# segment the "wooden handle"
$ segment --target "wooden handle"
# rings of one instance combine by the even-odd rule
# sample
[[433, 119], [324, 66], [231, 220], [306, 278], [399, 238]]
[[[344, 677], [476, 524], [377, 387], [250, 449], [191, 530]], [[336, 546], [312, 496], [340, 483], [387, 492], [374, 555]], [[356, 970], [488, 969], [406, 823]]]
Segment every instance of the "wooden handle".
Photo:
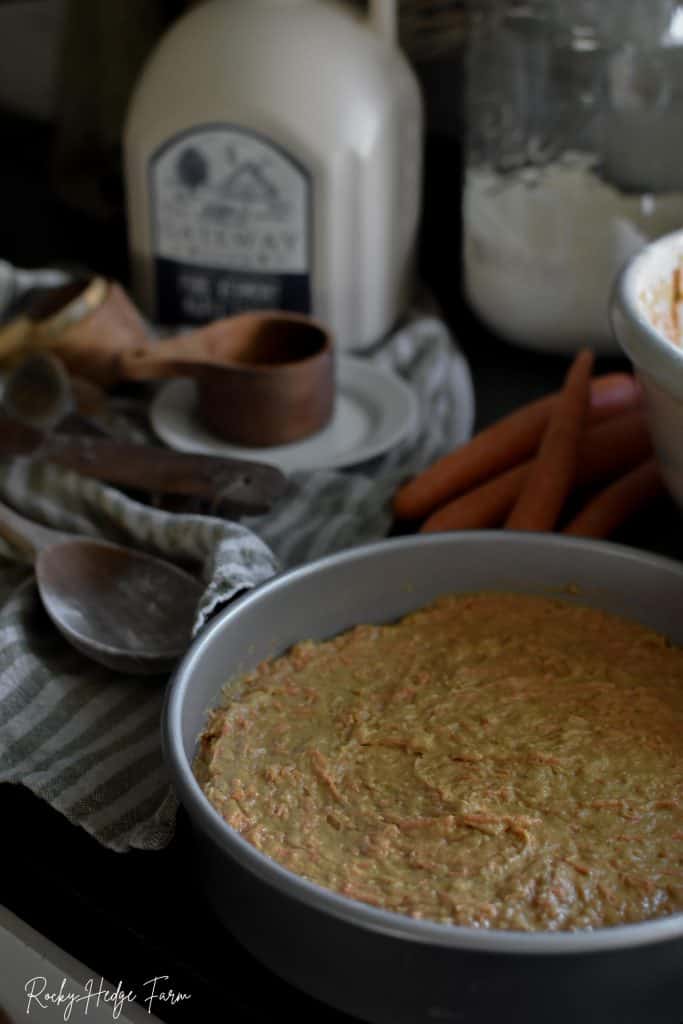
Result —
[[192, 372], [191, 365], [197, 363], [201, 358], [201, 351], [198, 351], [195, 331], [177, 337], [139, 345], [120, 353], [119, 362], [119, 371], [123, 378], [133, 380], [151, 380], [182, 376], [190, 376]]
[[43, 526], [25, 518], [0, 501], [0, 535], [13, 546], [17, 548], [32, 561], [40, 551], [54, 544], [67, 540], [73, 540], [75, 535], [65, 533]]
[[130, 352], [122, 353], [118, 361], [119, 374], [122, 379], [142, 381], [161, 379], [183, 376], [182, 368], [178, 365], [178, 361], [153, 350], [149, 352], [137, 349]]
[[283, 473], [268, 464], [248, 460], [232, 459], [171, 451], [154, 446], [122, 442], [106, 438], [82, 437], [52, 434], [35, 454], [35, 458], [53, 461], [83, 474], [106, 480], [111, 483], [157, 493], [192, 495], [209, 500], [218, 506], [224, 501], [243, 512], [263, 511], [289, 486]]

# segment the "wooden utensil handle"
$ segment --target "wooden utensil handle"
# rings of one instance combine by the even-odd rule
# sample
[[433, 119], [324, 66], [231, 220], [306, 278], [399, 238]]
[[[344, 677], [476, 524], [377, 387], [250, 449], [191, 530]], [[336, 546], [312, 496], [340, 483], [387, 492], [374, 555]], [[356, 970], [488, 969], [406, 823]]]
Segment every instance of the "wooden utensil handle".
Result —
[[198, 356], [196, 332], [192, 331], [175, 337], [138, 345], [120, 353], [119, 368], [122, 378], [134, 380], [149, 380], [192, 375], [188, 364], [197, 362]]
[[171, 355], [157, 350], [156, 346], [149, 349], [137, 348], [127, 352], [121, 353], [118, 363], [120, 375], [123, 379], [144, 381], [189, 375], [189, 373], [183, 373], [183, 365]]
[[83, 474], [106, 480], [111, 483], [153, 492], [190, 495], [218, 502], [224, 499], [246, 512], [266, 508], [286, 489], [287, 481], [283, 474], [273, 466], [249, 460], [223, 458], [171, 451], [157, 447], [96, 437], [79, 437], [53, 434], [45, 440], [35, 457], [56, 462]]
[[73, 540], [76, 535], [61, 532], [41, 525], [25, 518], [0, 501], [0, 535], [14, 547], [33, 560], [38, 552], [54, 544], [67, 540]]

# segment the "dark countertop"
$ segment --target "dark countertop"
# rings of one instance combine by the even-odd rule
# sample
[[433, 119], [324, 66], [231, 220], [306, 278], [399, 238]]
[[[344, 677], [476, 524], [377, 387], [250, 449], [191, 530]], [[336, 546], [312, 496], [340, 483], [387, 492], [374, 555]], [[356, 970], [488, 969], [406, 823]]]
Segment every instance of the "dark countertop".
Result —
[[[23, 788], [7, 784], [0, 786], [0, 818], [3, 823], [3, 868], [0, 885], [0, 902], [115, 985], [120, 978], [126, 987], [144, 995], [144, 981], [167, 974], [172, 989], [191, 994], [191, 1000], [172, 1006], [155, 1006], [155, 1013], [168, 1022], [209, 1019], [222, 1010], [227, 1021], [266, 1024], [285, 1017], [306, 1024], [340, 1024], [348, 1018], [317, 1003], [277, 979], [249, 955], [215, 921], [198, 886], [187, 819], [180, 813], [176, 837], [163, 852], [116, 854], [105, 849]], [[68, 209], [55, 196], [45, 179], [46, 136], [14, 125], [12, 138], [18, 158], [0, 170], [0, 256], [20, 265], [36, 266], [54, 262], [83, 265], [125, 280], [125, 235], [121, 221], [95, 222], [85, 213]], [[450, 226], [427, 210], [422, 273], [430, 281], [471, 364], [477, 400], [477, 427], [481, 427], [511, 409], [558, 386], [567, 367], [567, 358], [521, 351], [492, 336], [469, 312], [460, 298], [457, 266], [449, 264], [459, 229], [456, 209]], [[669, 498], [663, 499], [614, 539], [681, 558], [683, 554], [679, 515]], [[626, 367], [622, 359], [599, 360], [599, 370]], [[12, 983], [0, 971], [0, 1003], [4, 984]]]

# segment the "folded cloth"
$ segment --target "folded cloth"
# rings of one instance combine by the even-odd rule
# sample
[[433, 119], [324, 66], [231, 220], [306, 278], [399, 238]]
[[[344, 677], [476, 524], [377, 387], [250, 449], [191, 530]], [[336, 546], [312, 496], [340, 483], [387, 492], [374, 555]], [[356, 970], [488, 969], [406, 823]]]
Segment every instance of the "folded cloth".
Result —
[[[399, 482], [470, 436], [474, 416], [472, 387], [467, 364], [443, 321], [435, 315], [418, 311], [367, 359], [399, 374], [418, 398], [419, 416], [412, 434], [382, 456], [343, 471], [322, 470], [292, 474], [296, 486], [267, 513], [233, 522], [211, 516], [170, 513], [135, 501], [115, 489], [56, 466], [19, 458], [0, 461], [0, 497], [26, 516], [49, 526], [129, 544], [193, 567], [206, 585], [195, 621], [195, 633], [229, 598], [283, 569], [341, 549], [385, 536], [391, 527], [390, 497]], [[176, 805], [162, 760], [159, 727], [165, 680], [119, 675], [84, 658], [59, 635], [43, 610], [30, 568], [3, 542], [0, 559], [0, 781], [21, 783], [113, 850], [163, 848], [173, 835]], [[0, 262], [0, 320], [8, 302], [35, 280], [28, 271], [13, 275], [10, 266]]]

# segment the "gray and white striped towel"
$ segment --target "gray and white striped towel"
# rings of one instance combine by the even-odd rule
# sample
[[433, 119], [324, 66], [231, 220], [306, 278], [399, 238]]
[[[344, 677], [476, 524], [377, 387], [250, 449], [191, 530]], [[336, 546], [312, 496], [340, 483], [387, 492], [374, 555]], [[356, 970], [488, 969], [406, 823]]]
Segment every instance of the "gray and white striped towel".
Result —
[[[397, 483], [470, 436], [474, 415], [472, 386], [467, 364], [440, 318], [418, 312], [369, 359], [398, 373], [415, 391], [421, 412], [413, 434], [383, 456], [346, 470], [293, 473], [297, 493], [279, 500], [268, 514], [233, 522], [206, 516], [168, 513], [139, 503], [112, 488], [60, 468], [17, 458], [0, 463], [0, 497], [33, 519], [58, 528], [132, 544], [172, 559], [193, 560], [206, 585], [195, 623], [198, 630], [217, 606], [241, 589], [255, 585], [277, 571], [353, 545], [385, 536], [391, 525], [389, 502]], [[83, 658], [59, 636], [44, 612], [29, 570], [3, 545], [0, 560], [0, 781], [22, 783], [112, 850], [163, 848], [173, 835], [176, 807], [161, 758], [159, 728], [164, 682], [118, 675]], [[49, 276], [39, 280], [0, 261], [0, 318], [17, 292], [36, 283], [55, 283]]]

